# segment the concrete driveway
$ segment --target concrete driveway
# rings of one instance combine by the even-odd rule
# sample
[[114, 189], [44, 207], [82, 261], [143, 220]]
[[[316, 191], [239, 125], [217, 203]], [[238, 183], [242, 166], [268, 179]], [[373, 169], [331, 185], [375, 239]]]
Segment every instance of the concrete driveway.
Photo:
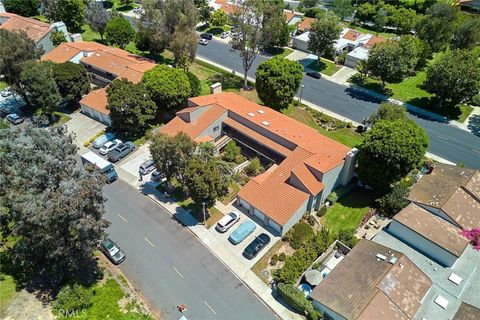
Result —
[[[229, 254], [230, 256], [229, 263], [233, 263], [241, 265], [250, 270], [254, 264], [278, 241], [282, 238], [274, 235], [257, 221], [248, 216], [232, 205], [220, 207], [218, 204], [216, 207], [225, 214], [235, 210], [235, 211], [240, 212], [240, 220], [225, 233], [221, 233], [215, 230], [215, 226], [213, 226], [208, 230], [211, 234], [210, 240], [214, 239], [217, 242], [216, 247], [223, 247], [223, 254]], [[261, 233], [266, 233], [271, 239], [270, 243], [260, 251], [254, 259], [249, 260], [243, 257], [242, 253], [247, 246]], [[249, 220], [253, 221], [256, 225], [256, 230], [240, 243], [236, 245], [234, 245], [228, 241], [228, 237], [238, 228], [240, 224]]]
[[84, 143], [94, 136], [99, 132], [105, 129], [106, 127], [105, 125], [79, 112], [70, 115], [72, 119], [65, 123], [69, 132], [74, 133], [75, 136], [74, 139], [75, 144], [81, 149], [84, 149]]

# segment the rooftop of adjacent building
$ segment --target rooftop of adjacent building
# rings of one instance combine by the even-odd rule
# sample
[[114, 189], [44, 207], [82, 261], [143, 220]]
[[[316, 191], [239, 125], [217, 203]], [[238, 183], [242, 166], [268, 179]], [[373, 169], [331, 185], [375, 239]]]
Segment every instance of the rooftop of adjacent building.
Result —
[[0, 13], [0, 29], [3, 29], [11, 31], [25, 31], [29, 38], [30, 38], [36, 42], [40, 41], [45, 35], [49, 33], [52, 28], [50, 24], [39, 21], [35, 19], [24, 17], [16, 14], [10, 13]]

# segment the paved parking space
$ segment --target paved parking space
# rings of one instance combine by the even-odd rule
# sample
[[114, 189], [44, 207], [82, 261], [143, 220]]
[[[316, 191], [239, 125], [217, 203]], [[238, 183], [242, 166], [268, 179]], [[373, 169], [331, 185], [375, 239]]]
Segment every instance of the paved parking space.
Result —
[[75, 134], [74, 142], [80, 149], [84, 149], [84, 143], [87, 141], [100, 131], [105, 129], [106, 127], [105, 125], [79, 112], [70, 115], [71, 119], [66, 124], [68, 131]]
[[[215, 226], [213, 226], [208, 230], [216, 241], [218, 241], [218, 245], [224, 246], [226, 248], [243, 264], [249, 269], [278, 241], [282, 238], [274, 235], [257, 221], [248, 216], [232, 205], [230, 205], [220, 210], [225, 214], [234, 210], [240, 213], [240, 220], [225, 233], [221, 233], [215, 230]], [[265, 233], [270, 236], [271, 241], [266, 247], [262, 249], [254, 259], [249, 260], [243, 257], [242, 253], [247, 246], [261, 233]], [[251, 219], [256, 225], [255, 231], [239, 244], [234, 245], [228, 241], [228, 237], [237, 229], [240, 224]]]
[[[146, 143], [137, 149], [119, 162], [116, 165], [121, 167], [121, 168], [137, 178], [139, 178], [139, 168], [142, 163], [151, 158], [149, 147], [149, 143]], [[144, 180], [146, 177], [148, 180], [148, 176], [144, 176]]]

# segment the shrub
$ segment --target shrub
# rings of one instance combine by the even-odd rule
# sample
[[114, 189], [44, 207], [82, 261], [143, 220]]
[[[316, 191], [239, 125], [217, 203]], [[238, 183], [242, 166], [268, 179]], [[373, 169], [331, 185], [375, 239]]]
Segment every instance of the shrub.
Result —
[[317, 221], [316, 220], [313, 215], [309, 215], [307, 218], [307, 221], [310, 226], [314, 226]]
[[376, 203], [381, 210], [385, 213], [390, 216], [394, 215], [402, 209], [407, 206], [408, 202], [405, 198], [408, 197], [409, 189], [406, 183], [398, 183], [387, 193], [380, 198], [376, 199]]
[[291, 284], [295, 283], [298, 278], [310, 265], [318, 256], [316, 252], [313, 247], [309, 246], [304, 246], [296, 251], [293, 255], [286, 258], [285, 263], [281, 269], [275, 270], [273, 276], [278, 282], [291, 283]]
[[327, 211], [327, 207], [325, 206], [323, 206], [318, 210], [317, 215], [319, 217], [321, 217], [325, 215]]
[[225, 147], [223, 151], [222, 158], [224, 160], [228, 162], [233, 162], [238, 164], [242, 163], [245, 159], [241, 153], [241, 149], [239, 146], [238, 147], [234, 141], [230, 141]]
[[189, 80], [191, 88], [191, 96], [194, 97], [199, 96], [201, 92], [201, 83], [197, 76], [191, 72], [187, 70], [186, 74]]
[[263, 171], [263, 168], [261, 164], [259, 159], [255, 157], [250, 162], [245, 168], [244, 171], [248, 176], [255, 176], [259, 174]]
[[312, 308], [312, 310], [308, 312], [307, 316], [307, 320], [319, 320], [324, 319], [323, 315], [317, 310], [316, 310]]
[[338, 196], [336, 192], [334, 191], [332, 192], [327, 196], [326, 200], [330, 202], [331, 204], [335, 204], [338, 200]]
[[282, 262], [283, 262], [285, 261], [287, 256], [286, 255], [284, 252], [280, 253], [278, 256], [278, 260]]
[[277, 264], [278, 260], [278, 256], [279, 255], [275, 254], [271, 257], [270, 261], [270, 265], [273, 266], [275, 266]]
[[304, 244], [309, 241], [314, 237], [314, 233], [313, 230], [309, 224], [304, 222], [301, 222], [297, 224], [292, 228], [293, 231], [291, 235], [290, 244], [290, 246], [294, 249], [298, 249]]
[[75, 284], [73, 286], [71, 285], [64, 286], [59, 292], [54, 301], [52, 306], [55, 311], [69, 312], [82, 309], [85, 309], [91, 306], [92, 300], [93, 295], [91, 290], [82, 286], [83, 285]]
[[278, 292], [284, 301], [286, 303], [295, 310], [304, 314], [310, 313], [314, 310], [312, 304], [308, 301], [303, 293], [291, 284], [279, 283], [277, 287]]
[[337, 239], [349, 247], [352, 248], [357, 244], [359, 240], [355, 237], [355, 230], [351, 229], [343, 229], [338, 232]]

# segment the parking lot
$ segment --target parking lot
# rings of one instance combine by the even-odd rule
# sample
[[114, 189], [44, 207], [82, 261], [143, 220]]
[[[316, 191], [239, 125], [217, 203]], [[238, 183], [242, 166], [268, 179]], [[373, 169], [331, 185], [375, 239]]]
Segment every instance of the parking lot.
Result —
[[[243, 265], [249, 269], [278, 241], [282, 238], [279, 236], [273, 235], [270, 231], [265, 228], [258, 219], [252, 218], [248, 216], [232, 205], [228, 205], [220, 208], [223, 214], [227, 214], [234, 210], [240, 213], [240, 220], [225, 233], [221, 233], [216, 230], [214, 225], [208, 230], [216, 241], [218, 241], [217, 245], [223, 246], [225, 248]], [[270, 238], [270, 243], [259, 252], [256, 257], [251, 260], [246, 259], [242, 254], [245, 248], [261, 233], [266, 233]], [[247, 238], [237, 245], [234, 245], [227, 239], [244, 221], [252, 220], [256, 225], [254, 232], [247, 237]]]

